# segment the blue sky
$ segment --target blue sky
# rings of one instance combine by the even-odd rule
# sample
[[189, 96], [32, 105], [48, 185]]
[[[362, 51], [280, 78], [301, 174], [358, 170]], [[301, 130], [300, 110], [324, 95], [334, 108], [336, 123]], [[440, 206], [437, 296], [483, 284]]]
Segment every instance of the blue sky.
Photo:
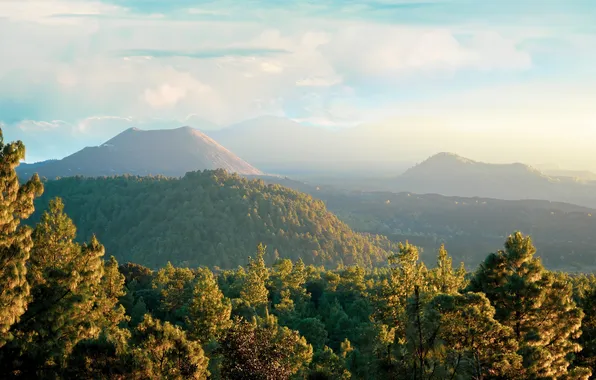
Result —
[[[596, 137], [596, 22], [596, 2], [589, 0], [519, 0], [515, 1], [439, 0], [315, 1], [77, 0], [5, 0], [0, 3], [0, 122], [7, 139], [20, 138], [28, 145], [28, 161], [64, 156], [86, 145], [98, 144], [131, 125], [143, 128], [175, 127], [194, 116], [222, 126], [262, 115], [279, 115], [307, 124], [337, 128], [370, 123], [393, 123], [407, 116], [415, 129], [412, 117], [434, 117], [455, 137], [464, 132], [502, 138], [516, 132], [524, 138], [540, 135], [535, 143], [539, 158], [546, 160], [552, 144], [575, 151], [575, 156], [554, 157], [576, 167], [595, 157], [588, 139]], [[478, 158], [494, 159], [500, 149], [484, 147], [468, 152], [494, 152]]]

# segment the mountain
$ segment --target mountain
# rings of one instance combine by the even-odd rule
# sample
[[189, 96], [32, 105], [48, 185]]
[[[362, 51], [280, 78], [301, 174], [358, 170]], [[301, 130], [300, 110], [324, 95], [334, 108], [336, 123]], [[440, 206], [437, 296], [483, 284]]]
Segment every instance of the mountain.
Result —
[[401, 175], [383, 185], [384, 189], [397, 192], [404, 191], [424, 194], [433, 193], [450, 196], [477, 197], [485, 197], [510, 200], [532, 199], [571, 203], [589, 207], [596, 207], [596, 182], [588, 182], [572, 181], [564, 178], [550, 176], [528, 165], [519, 163], [505, 164], [493, 164], [475, 161], [450, 153], [443, 152], [435, 155], [409, 169]]
[[596, 181], [578, 180], [570, 177], [550, 176], [531, 166], [519, 163], [505, 164], [493, 164], [476, 161], [451, 153], [443, 152], [432, 156], [420, 163], [411, 167], [398, 176], [385, 177], [372, 175], [365, 177], [342, 178], [330, 176], [325, 177], [313, 175], [292, 178], [304, 181], [322, 188], [351, 191], [382, 192], [407, 192], [419, 194], [438, 194], [446, 196], [481, 197], [508, 200], [521, 200], [528, 199], [570, 203], [596, 209]]
[[503, 199], [522, 199], [526, 198], [547, 199], [559, 181], [545, 175], [541, 172], [527, 165], [518, 163], [508, 164], [492, 164], [474, 161], [451, 153], [444, 152], [435, 155], [408, 170], [397, 178], [396, 184], [400, 190], [418, 193], [438, 193], [442, 195], [491, 197]]
[[135, 128], [128, 129], [100, 146], [85, 148], [61, 160], [55, 160], [32, 164], [21, 165], [18, 170], [19, 176], [27, 178], [36, 172], [43, 177], [52, 178], [78, 175], [89, 176], [107, 176], [124, 174], [181, 176], [190, 171], [221, 168], [246, 175], [262, 174], [259, 170], [249, 164], [200, 131], [189, 127], [182, 127], [175, 129], [153, 130], [146, 131]]
[[36, 201], [36, 212], [30, 221], [34, 224], [53, 197], [60, 196], [66, 205], [65, 210], [77, 225], [79, 238], [87, 240], [94, 234], [119, 261], [131, 261], [155, 268], [165, 265], [169, 260], [172, 264], [193, 267], [204, 265], [232, 268], [245, 263], [260, 241], [267, 245], [271, 262], [276, 249], [280, 256], [295, 259], [302, 258], [305, 263], [334, 267], [338, 264], [371, 266], [385, 261], [390, 243], [385, 239], [357, 234], [326, 209], [324, 203], [304, 194], [279, 185], [267, 185], [261, 180], [251, 180], [219, 169], [214, 171], [191, 172], [180, 178], [123, 176], [94, 178], [72, 177], [46, 182], [44, 195]]

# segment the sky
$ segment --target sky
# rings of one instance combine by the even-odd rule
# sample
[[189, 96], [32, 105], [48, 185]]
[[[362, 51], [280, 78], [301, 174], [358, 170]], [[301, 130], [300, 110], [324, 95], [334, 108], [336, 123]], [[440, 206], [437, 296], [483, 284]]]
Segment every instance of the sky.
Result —
[[[512, 161], [551, 162], [572, 168], [596, 170], [596, 22], [596, 2], [592, 0], [370, 0], [268, 1], [133, 0], [0, 0], [0, 123], [6, 140], [21, 139], [27, 144], [27, 162], [63, 157], [87, 145], [97, 145], [132, 125], [144, 129], [169, 128], [187, 124], [206, 130], [221, 127], [264, 115], [273, 115], [324, 128], [342, 129], [358, 125], [383, 125], [403, 132], [404, 123], [419, 136], [441, 133], [457, 153], [495, 162]], [[437, 121], [429, 129], [428, 118]]]

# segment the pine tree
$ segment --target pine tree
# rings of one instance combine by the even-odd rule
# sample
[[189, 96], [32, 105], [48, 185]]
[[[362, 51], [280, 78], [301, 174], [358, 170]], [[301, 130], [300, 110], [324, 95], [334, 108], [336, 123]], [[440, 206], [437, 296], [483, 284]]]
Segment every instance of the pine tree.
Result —
[[164, 314], [165, 318], [174, 323], [183, 322], [187, 314], [189, 304], [192, 298], [193, 288], [193, 283], [195, 276], [193, 272], [188, 268], [178, 268], [173, 266], [169, 261], [166, 266], [158, 271], [153, 283], [153, 287], [159, 291], [161, 295], [161, 310]]
[[10, 330], [11, 326], [25, 313], [30, 290], [27, 280], [27, 270], [26, 266], [32, 246], [31, 229], [20, 225], [20, 221], [29, 217], [34, 211], [33, 199], [42, 194], [43, 188], [38, 176], [34, 175], [25, 185], [20, 185], [15, 169], [25, 157], [25, 148], [21, 141], [5, 144], [2, 132], [0, 128], [0, 347], [4, 346], [12, 337]]
[[126, 314], [124, 306], [120, 304], [119, 300], [126, 294], [124, 285], [125, 279], [123, 275], [119, 272], [118, 263], [112, 255], [109, 260], [105, 263], [103, 273], [100, 284], [96, 291], [96, 298], [93, 318], [105, 334], [113, 334], [118, 335], [122, 333], [117, 327], [122, 323], [130, 319]]
[[146, 305], [144, 301], [143, 297], [139, 297], [139, 298], [134, 305], [134, 306], [131, 312], [131, 317], [130, 326], [135, 327], [142, 322], [145, 316], [148, 312]]
[[5, 366], [17, 368], [22, 365], [22, 371], [59, 370], [72, 349], [79, 341], [96, 337], [111, 322], [105, 322], [105, 314], [96, 311], [97, 302], [101, 300], [101, 282], [103, 274], [104, 247], [93, 237], [90, 243], [81, 246], [73, 241], [76, 235], [76, 228], [65, 213], [63, 202], [59, 198], [52, 201], [49, 209], [42, 217], [33, 234], [34, 247], [31, 252], [28, 277], [31, 288], [32, 299], [25, 314], [12, 330], [15, 337], [7, 349], [8, 354], [3, 359]]
[[168, 322], [163, 323], [147, 315], [134, 331], [132, 339], [132, 353], [134, 368], [132, 378], [155, 379], [161, 378], [172, 379], [205, 379], [208, 375], [207, 369], [209, 360], [205, 355], [199, 342], [188, 340], [184, 331], [172, 325]]
[[222, 341], [219, 351], [223, 358], [221, 371], [224, 379], [274, 379], [285, 380], [308, 366], [312, 358], [312, 347], [295, 331], [279, 326], [275, 317], [267, 314], [262, 318], [257, 318], [250, 322], [240, 319], [235, 320]]
[[522, 357], [517, 354], [518, 344], [510, 327], [504, 326], [494, 319], [495, 311], [490, 302], [482, 293], [466, 293], [462, 294], [441, 294], [434, 298], [426, 307], [426, 314], [436, 316], [433, 326], [439, 347], [436, 351], [435, 363], [436, 367], [435, 374], [445, 378], [488, 379], [486, 378], [523, 379]]
[[269, 293], [266, 285], [269, 278], [268, 270], [265, 264], [264, 259], [266, 248], [263, 244], [259, 244], [257, 248], [256, 259], [250, 258], [249, 259], [248, 269], [240, 295], [242, 299], [254, 308], [263, 308], [268, 302]]
[[[581, 321], [584, 314], [576, 305], [573, 299], [572, 286], [570, 282], [545, 270], [539, 259], [534, 257], [536, 250], [530, 238], [516, 232], [505, 241], [505, 249], [489, 255], [472, 279], [468, 288], [472, 291], [485, 293], [496, 310], [496, 319], [504, 325], [512, 328], [515, 336], [520, 345], [520, 353], [523, 357], [527, 378], [559, 378], [569, 375], [569, 356], [581, 349], [572, 339], [581, 334]], [[583, 369], [576, 369], [575, 372], [583, 372]]]
[[445, 248], [443, 243], [438, 250], [437, 265], [429, 274], [431, 291], [446, 294], [453, 294], [466, 287], [466, 278], [465, 280], [466, 271], [463, 262], [457, 270], [454, 270], [452, 264], [452, 259]]
[[308, 376], [308, 380], [347, 380], [352, 378], [351, 373], [345, 368], [345, 360], [336, 354], [329, 347], [325, 346], [323, 350], [319, 351], [314, 354], [310, 369]]
[[399, 243], [399, 252], [389, 257], [389, 263], [391, 268], [389, 280], [382, 282], [373, 296], [376, 306], [375, 319], [389, 326], [390, 329], [395, 329], [398, 339], [403, 339], [405, 335], [405, 320], [407, 303], [408, 298], [414, 294], [414, 290], [418, 288], [420, 292], [426, 292], [428, 287], [427, 274], [427, 270], [424, 264], [419, 261], [419, 253], [417, 247], [406, 242], [406, 244]]
[[218, 286], [211, 270], [204, 268], [199, 268], [196, 275], [197, 281], [193, 293], [193, 297], [189, 308], [189, 312], [187, 324], [191, 337], [205, 344], [211, 341], [218, 339], [225, 330], [230, 327], [231, 323], [230, 319], [232, 308], [230, 300], [224, 297]]

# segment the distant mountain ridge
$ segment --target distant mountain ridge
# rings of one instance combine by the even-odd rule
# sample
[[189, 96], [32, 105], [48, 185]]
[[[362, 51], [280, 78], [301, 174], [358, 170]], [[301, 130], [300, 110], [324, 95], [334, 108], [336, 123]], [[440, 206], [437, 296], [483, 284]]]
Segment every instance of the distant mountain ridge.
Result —
[[205, 134], [195, 129], [186, 126], [174, 129], [144, 131], [137, 128], [130, 128], [99, 146], [85, 148], [61, 160], [54, 160], [22, 165], [17, 169], [20, 177], [28, 177], [36, 172], [41, 176], [51, 178], [79, 175], [92, 177], [118, 175], [123, 174], [181, 176], [190, 171], [219, 168], [245, 175], [258, 175], [262, 172], [246, 162]]
[[407, 191], [417, 193], [434, 193], [449, 196], [476, 197], [484, 197], [513, 200], [522, 199], [542, 199], [546, 200], [573, 203], [590, 207], [596, 206], [596, 197], [593, 192], [596, 188], [596, 182], [578, 183], [562, 179], [558, 177], [550, 176], [531, 166], [519, 163], [503, 164], [493, 164], [476, 161], [462, 157], [453, 153], [443, 152], [432, 156], [421, 163], [412, 167], [402, 174], [386, 184], [392, 191]]

